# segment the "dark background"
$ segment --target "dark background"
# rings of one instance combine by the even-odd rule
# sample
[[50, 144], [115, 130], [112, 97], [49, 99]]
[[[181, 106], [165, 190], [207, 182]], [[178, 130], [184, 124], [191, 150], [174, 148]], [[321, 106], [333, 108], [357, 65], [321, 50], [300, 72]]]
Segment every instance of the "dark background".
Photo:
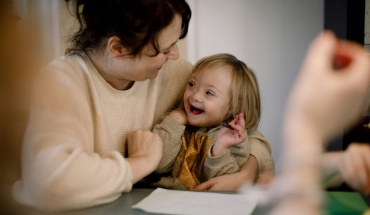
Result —
[[[365, 27], [365, 0], [325, 0], [324, 11], [324, 29], [330, 29], [340, 38], [356, 42], [360, 44], [364, 45]], [[352, 142], [358, 142], [366, 144], [370, 143], [370, 128], [366, 127], [370, 122], [369, 112], [353, 127], [353, 128], [345, 132], [341, 136], [329, 143], [329, 144], [326, 150], [331, 151], [345, 150]], [[344, 183], [340, 187], [327, 189], [331, 191], [352, 191], [352, 189]], [[370, 196], [364, 196], [365, 201], [370, 205]]]

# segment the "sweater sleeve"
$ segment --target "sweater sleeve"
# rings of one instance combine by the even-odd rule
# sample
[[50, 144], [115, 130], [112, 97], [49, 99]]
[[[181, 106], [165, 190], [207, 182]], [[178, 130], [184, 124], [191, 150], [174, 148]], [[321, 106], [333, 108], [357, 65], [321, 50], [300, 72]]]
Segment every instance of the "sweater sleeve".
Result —
[[249, 136], [251, 148], [251, 155], [253, 155], [257, 160], [259, 167], [258, 173], [258, 177], [257, 180], [259, 180], [258, 178], [261, 178], [261, 176], [266, 177], [263, 175], [268, 175], [268, 177], [273, 177], [275, 172], [274, 161], [271, 154], [271, 147], [269, 143], [266, 138], [262, 135], [262, 133], [257, 130], [255, 130], [250, 133], [250, 138]]
[[129, 192], [132, 187], [132, 174], [130, 165], [118, 151], [109, 151], [103, 156], [96, 153], [93, 124], [93, 118], [87, 94], [79, 82], [68, 76], [58, 73], [51, 75], [43, 75], [36, 84], [33, 103], [30, 112], [29, 122], [23, 145], [22, 160], [22, 180], [17, 182], [13, 188], [14, 197], [20, 202], [36, 207], [44, 211], [60, 211], [83, 208], [110, 202], [118, 198], [122, 192]]
[[162, 122], [163, 123], [158, 124], [154, 127], [153, 132], [159, 135], [163, 142], [163, 153], [162, 158], [155, 172], [159, 174], [167, 172], [172, 170], [174, 163], [179, 152], [181, 147], [181, 138], [185, 130], [185, 126], [180, 124], [173, 118], [167, 115]]
[[248, 137], [245, 141], [239, 144], [232, 147], [224, 153], [218, 156], [212, 157], [211, 154], [212, 147], [208, 152], [208, 154], [205, 160], [203, 170], [203, 178], [205, 181], [217, 176], [233, 173], [239, 171], [239, 167], [247, 160], [251, 151], [251, 149]]

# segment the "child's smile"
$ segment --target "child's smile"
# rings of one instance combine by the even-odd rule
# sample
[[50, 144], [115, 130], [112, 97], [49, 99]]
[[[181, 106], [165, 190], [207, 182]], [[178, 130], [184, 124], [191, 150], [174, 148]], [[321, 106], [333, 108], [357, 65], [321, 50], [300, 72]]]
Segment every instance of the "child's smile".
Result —
[[204, 112], [204, 110], [200, 109], [195, 107], [190, 104], [190, 113], [196, 115], [200, 114]]

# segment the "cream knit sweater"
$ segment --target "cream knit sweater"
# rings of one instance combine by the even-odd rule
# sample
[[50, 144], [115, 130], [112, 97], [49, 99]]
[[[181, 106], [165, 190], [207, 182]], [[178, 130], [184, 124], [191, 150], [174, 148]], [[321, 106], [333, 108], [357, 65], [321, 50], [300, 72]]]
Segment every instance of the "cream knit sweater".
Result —
[[152, 130], [153, 125], [160, 123], [164, 116], [174, 105], [186, 84], [192, 68], [191, 64], [185, 60], [168, 61], [159, 73], [156, 79], [136, 82], [131, 89], [124, 91], [115, 90], [102, 78], [89, 59], [84, 55], [63, 57], [56, 59], [44, 68], [36, 82], [28, 127], [24, 139], [22, 155], [22, 170], [23, 178], [14, 185], [13, 192], [16, 199], [21, 203], [33, 206], [45, 211], [57, 211], [81, 208], [97, 205], [113, 201], [119, 197], [121, 193], [130, 191], [132, 187], [132, 174], [130, 166], [125, 160], [127, 134], [131, 131], [138, 129]]

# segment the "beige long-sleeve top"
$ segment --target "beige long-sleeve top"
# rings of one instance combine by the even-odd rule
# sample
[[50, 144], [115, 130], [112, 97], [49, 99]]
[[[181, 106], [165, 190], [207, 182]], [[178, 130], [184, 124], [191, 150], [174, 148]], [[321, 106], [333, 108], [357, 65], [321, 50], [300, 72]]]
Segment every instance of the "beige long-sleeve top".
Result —
[[13, 189], [13, 194], [17, 201], [47, 211], [57, 211], [89, 207], [113, 201], [119, 197], [121, 193], [130, 191], [132, 187], [132, 171], [129, 164], [125, 159], [127, 134], [137, 129], [152, 130], [153, 126], [160, 122], [166, 112], [173, 108], [189, 77], [192, 67], [190, 63], [184, 60], [168, 61], [161, 70], [156, 79], [137, 82], [129, 90], [121, 91], [112, 88], [100, 75], [86, 55], [79, 56], [75, 55], [56, 59], [44, 68], [36, 82], [34, 92], [34, 98], [31, 106], [29, 123], [24, 140], [22, 154], [22, 180], [17, 181]]

